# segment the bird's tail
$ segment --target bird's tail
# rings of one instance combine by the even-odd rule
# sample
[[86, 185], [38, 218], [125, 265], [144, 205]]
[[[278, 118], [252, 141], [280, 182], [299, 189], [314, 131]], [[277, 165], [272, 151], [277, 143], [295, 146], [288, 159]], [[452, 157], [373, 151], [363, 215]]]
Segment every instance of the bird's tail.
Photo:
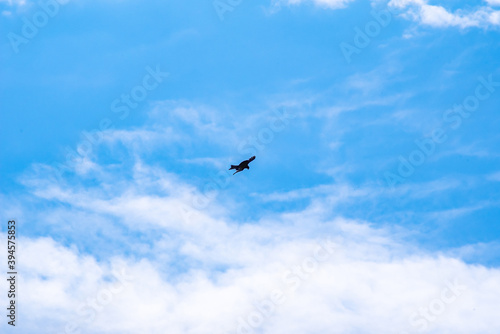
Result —
[[231, 165], [231, 166], [229, 170], [233, 169], [237, 169], [238, 166], [236, 165]]

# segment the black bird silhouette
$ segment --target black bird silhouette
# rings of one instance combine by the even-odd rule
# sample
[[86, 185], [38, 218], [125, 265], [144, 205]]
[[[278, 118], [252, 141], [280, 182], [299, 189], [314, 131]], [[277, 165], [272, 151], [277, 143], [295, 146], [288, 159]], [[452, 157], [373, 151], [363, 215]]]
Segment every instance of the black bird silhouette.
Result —
[[238, 165], [231, 165], [230, 169], [229, 170], [235, 169], [236, 171], [233, 175], [244, 170], [245, 169], [249, 169], [249, 163], [255, 159], [255, 156], [253, 156], [247, 160], [243, 161]]

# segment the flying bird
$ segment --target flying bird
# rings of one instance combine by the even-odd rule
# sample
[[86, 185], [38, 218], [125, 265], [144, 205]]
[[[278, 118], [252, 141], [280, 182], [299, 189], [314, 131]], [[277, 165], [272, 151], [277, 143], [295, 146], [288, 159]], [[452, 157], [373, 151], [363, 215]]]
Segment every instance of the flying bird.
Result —
[[249, 169], [249, 163], [255, 159], [255, 156], [253, 156], [247, 160], [243, 161], [238, 165], [231, 165], [230, 169], [229, 170], [235, 169], [236, 170], [234, 174], [233, 172], [233, 175], [244, 170], [245, 169]]

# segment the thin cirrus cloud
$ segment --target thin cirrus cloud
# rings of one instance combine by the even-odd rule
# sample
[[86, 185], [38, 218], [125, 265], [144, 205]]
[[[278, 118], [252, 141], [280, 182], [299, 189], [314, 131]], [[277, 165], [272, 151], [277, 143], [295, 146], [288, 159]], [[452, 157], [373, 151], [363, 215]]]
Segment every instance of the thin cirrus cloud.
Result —
[[[378, 7], [383, 3], [388, 9], [398, 11], [399, 16], [426, 26], [439, 28], [448, 27], [455, 27], [463, 29], [473, 27], [488, 28], [500, 26], [500, 11], [493, 8], [500, 5], [500, 1], [496, 0], [486, 0], [485, 4], [471, 9], [458, 9], [454, 11], [449, 10], [440, 5], [430, 5], [427, 0], [391, 0], [387, 2], [377, 1], [373, 1]], [[353, 0], [283, 0], [276, 3], [284, 3], [290, 5], [295, 5], [308, 2], [312, 2], [315, 6], [331, 9], [339, 9], [347, 7]]]
[[[318, 6], [333, 9], [345, 8], [348, 4], [354, 1], [355, 0], [312, 0], [313, 3]], [[291, 5], [295, 5], [300, 4], [305, 2], [309, 2], [309, 0], [274, 0], [275, 5], [276, 4], [282, 4], [280, 3]]]
[[26, 0], [0, 0], [0, 3], [5, 3], [10, 6], [19, 5], [24, 5], [26, 4]]

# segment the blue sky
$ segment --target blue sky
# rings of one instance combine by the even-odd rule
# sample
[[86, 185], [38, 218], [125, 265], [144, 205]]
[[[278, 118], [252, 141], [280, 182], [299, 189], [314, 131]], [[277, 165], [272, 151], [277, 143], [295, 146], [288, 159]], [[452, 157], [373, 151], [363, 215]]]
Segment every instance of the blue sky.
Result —
[[[22, 1], [0, 1], [2, 31], [1, 54], [1, 207], [5, 218], [17, 218], [20, 235], [21, 306], [18, 332], [67, 333], [69, 323], [84, 333], [244, 333], [320, 333], [328, 329], [334, 333], [498, 333], [500, 322], [492, 311], [499, 296], [500, 163], [497, 107], [500, 101], [500, 1], [375, 0], [371, 1], [328, 0], [196, 1]], [[289, 290], [295, 277], [301, 285], [265, 315], [257, 306], [276, 289]], [[287, 270], [312, 258], [319, 264], [306, 277], [292, 276]], [[249, 170], [231, 177], [227, 167], [256, 154]], [[132, 277], [149, 277], [146, 288], [139, 279], [129, 279], [121, 290], [111, 287], [121, 282], [116, 273], [124, 270]], [[315, 248], [336, 245], [326, 261], [313, 256]], [[448, 287], [454, 280], [468, 288], [463, 292]], [[459, 291], [449, 304], [442, 290]], [[263, 316], [262, 324], [251, 324], [255, 311]], [[99, 301], [96, 307], [86, 304], [93, 296]], [[422, 311], [426, 307], [432, 310], [428, 318]]]

